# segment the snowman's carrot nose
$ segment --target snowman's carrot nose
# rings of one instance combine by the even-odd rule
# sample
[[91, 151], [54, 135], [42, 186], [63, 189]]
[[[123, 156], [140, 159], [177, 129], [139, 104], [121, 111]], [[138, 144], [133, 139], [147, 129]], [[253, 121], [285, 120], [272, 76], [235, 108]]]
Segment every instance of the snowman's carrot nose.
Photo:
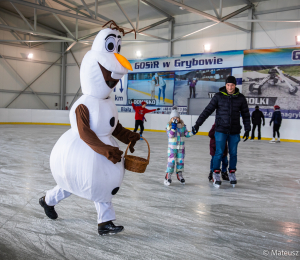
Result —
[[117, 53], [114, 53], [114, 54], [119, 62], [120, 62], [121, 65], [127, 69], [133, 71], [132, 67], [128, 60], [123, 56]]

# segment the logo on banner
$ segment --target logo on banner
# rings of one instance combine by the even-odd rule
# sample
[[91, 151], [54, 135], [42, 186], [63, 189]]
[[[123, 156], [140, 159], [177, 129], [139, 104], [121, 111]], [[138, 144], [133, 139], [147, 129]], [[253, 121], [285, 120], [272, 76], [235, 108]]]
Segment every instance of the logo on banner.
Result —
[[217, 92], [209, 92], [208, 94], [209, 98], [213, 98], [216, 93]]
[[[147, 105], [156, 105], [156, 100], [154, 99], [150, 100], [152, 99], [134, 99], [134, 104], [137, 105], [141, 105], [141, 104], [143, 101], [146, 102]], [[130, 98], [129, 100], [128, 98], [128, 104], [132, 103], [131, 102]]]
[[252, 105], [269, 106], [274, 106], [277, 100], [277, 97], [246, 97], [246, 98], [248, 105]]
[[300, 60], [300, 50], [294, 50], [292, 53], [292, 60]]

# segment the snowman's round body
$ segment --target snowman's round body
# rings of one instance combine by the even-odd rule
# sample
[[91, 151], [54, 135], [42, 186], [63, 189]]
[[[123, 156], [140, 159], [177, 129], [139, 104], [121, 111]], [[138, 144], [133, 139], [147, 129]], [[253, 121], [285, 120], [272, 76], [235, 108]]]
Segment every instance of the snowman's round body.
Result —
[[91, 148], [80, 138], [77, 125], [75, 110], [81, 104], [85, 105], [89, 111], [89, 117], [90, 127], [102, 142], [115, 147], [119, 147], [112, 134], [118, 122], [118, 113], [115, 105], [111, 98], [102, 99], [88, 95], [82, 95], [72, 107], [70, 114], [71, 129], [62, 135], [55, 145], [51, 153], [50, 160], [50, 165], [53, 176], [58, 185], [63, 189], [81, 197], [97, 202], [110, 202], [114, 193], [113, 191], [121, 185], [124, 174], [124, 160], [115, 164], [113, 163], [104, 156], [97, 153]]

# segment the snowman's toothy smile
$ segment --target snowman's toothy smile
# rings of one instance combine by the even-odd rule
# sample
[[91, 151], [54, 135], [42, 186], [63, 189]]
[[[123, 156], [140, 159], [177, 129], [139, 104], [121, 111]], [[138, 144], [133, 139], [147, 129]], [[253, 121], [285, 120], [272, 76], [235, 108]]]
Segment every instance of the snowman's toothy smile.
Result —
[[111, 76], [111, 74], [112, 72], [106, 69], [98, 62], [99, 66], [101, 70], [105, 81], [109, 88], [114, 88], [119, 81], [119, 79], [113, 79]]

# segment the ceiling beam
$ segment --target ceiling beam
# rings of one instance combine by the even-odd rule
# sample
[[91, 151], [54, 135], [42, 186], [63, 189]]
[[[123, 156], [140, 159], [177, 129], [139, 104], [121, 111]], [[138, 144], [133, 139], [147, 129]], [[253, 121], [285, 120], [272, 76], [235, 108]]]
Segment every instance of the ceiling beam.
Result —
[[69, 32], [69, 35], [75, 39], [74, 35], [73, 35], [69, 29], [67, 27], [55, 13], [53, 13], [53, 15], [56, 19], [67, 32], [68, 34]]
[[40, 43], [38, 42], [48, 43], [53, 42], [51, 43], [55, 42], [53, 43], [58, 42], [66, 42], [66, 40], [6, 40], [0, 39], [0, 42], [17, 42], [32, 43]]
[[211, 7], [215, 13], [216, 17], [220, 20], [221, 18], [214, 5], [212, 1], [213, 0], [208, 0], [211, 6]]
[[217, 22], [219, 22], [218, 18], [214, 16], [204, 12], [191, 7], [181, 3], [177, 2], [173, 0], [164, 0], [162, 1], [168, 2], [174, 5], [176, 5], [183, 8], [188, 11], [192, 13], [195, 13], [207, 18], [210, 20]]
[[273, 20], [257, 19], [250, 20], [248, 19], [230, 19], [230, 21], [239, 22], [251, 22], [249, 23], [258, 22], [285, 22], [296, 23], [300, 23], [300, 20], [287, 20], [279, 19]]
[[254, 5], [249, 5], [245, 6], [227, 15], [223, 17], [222, 18], [221, 20], [222, 22], [227, 20], [247, 10], [254, 7], [252, 6]]
[[171, 15], [158, 7], [152, 3], [147, 0], [142, 0], [140, 1], [146, 5], [150, 6], [151, 7], [157, 11], [161, 14], [169, 18], [172, 17]]
[[223, 1], [224, 0], [220, 0], [219, 11], [219, 16], [222, 17]]
[[144, 27], [138, 30], [137, 32], [139, 33], [152, 28], [164, 23], [169, 21], [173, 19], [172, 17], [170, 18], [166, 18], [162, 20], [152, 24]]
[[136, 29], [132, 22], [128, 16], [125, 11], [120, 4], [118, 0], [114, 0], [115, 2], [118, 6], [121, 11], [126, 18], [127, 20], [130, 24], [133, 29], [136, 30]]
[[11, 4], [20, 16], [25, 23], [27, 24], [30, 29], [34, 31], [34, 29], [28, 21], [24, 16], [19, 10], [12, 2]]
[[[12, 30], [9, 30], [12, 35], [18, 40], [22, 40], [21, 36], [16, 32]], [[0, 21], [4, 24], [8, 26], [9, 26], [7, 22], [1, 17], [0, 16]], [[27, 46], [29, 46], [29, 45], [25, 43], [21, 43]]]
[[93, 15], [90, 10], [88, 6], [87, 5], [84, 0], [81, 0], [81, 1], [83, 4], [86, 10], [90, 15], [93, 20]]
[[[220, 22], [218, 18], [212, 15], [208, 14], [204, 12], [191, 7], [175, 1], [173, 0], [163, 0], [165, 1], [173, 4], [184, 8], [184, 9], [193, 13], [195, 13], [205, 17], [208, 18], [208, 19], [218, 23]], [[247, 30], [239, 26], [226, 22], [220, 21], [223, 23], [227, 25], [245, 32], [249, 33], [250, 31], [251, 30]], [[235, 11], [237, 12], [232, 12], [234, 13], [239, 12], [237, 11], [242, 12], [239, 10]], [[223, 21], [223, 18], [222, 19]]]
[[52, 35], [47, 33], [32, 31], [15, 27], [8, 26], [0, 24], [0, 28], [8, 29], [20, 32], [27, 33], [34, 35], [40, 36], [43, 37], [48, 37], [52, 38], [57, 39], [68, 41], [69, 41], [73, 42], [74, 40], [70, 38], [60, 36], [56, 35]]
[[97, 19], [98, 11], [98, 0], [95, 0], [95, 19]]
[[187, 34], [171, 40], [173, 42], [177, 41], [190, 36], [199, 32], [205, 30], [218, 24], [219, 23], [215, 23], [215, 24], [210, 25], [203, 28]]
[[138, 31], [139, 23], [139, 16], [140, 4], [140, 0], [137, 0], [137, 11], [136, 26], [136, 31]]
[[[42, 24], [38, 22], [37, 21], [37, 25], [40, 27], [48, 30], [59, 35], [65, 35], [65, 33], [61, 31], [55, 29], [46, 25]], [[20, 19], [19, 15], [3, 8], [0, 8], [0, 11], [4, 13], [6, 13], [19, 19]], [[32, 21], [33, 21], [34, 17], [33, 19], [27, 18], [28, 19]], [[52, 15], [51, 13], [50, 15]]]
[[[81, 16], [74, 14], [73, 14], [56, 9], [44, 6], [38, 5], [33, 3], [17, 0], [9, 0], [9, 2], [11, 2], [37, 9], [47, 11], [52, 13], [59, 14], [63, 16], [65, 16], [81, 20], [92, 23], [93, 24], [103, 25], [103, 21], [99, 21], [88, 17]], [[8, 0], [3, 0], [6, 1]]]

